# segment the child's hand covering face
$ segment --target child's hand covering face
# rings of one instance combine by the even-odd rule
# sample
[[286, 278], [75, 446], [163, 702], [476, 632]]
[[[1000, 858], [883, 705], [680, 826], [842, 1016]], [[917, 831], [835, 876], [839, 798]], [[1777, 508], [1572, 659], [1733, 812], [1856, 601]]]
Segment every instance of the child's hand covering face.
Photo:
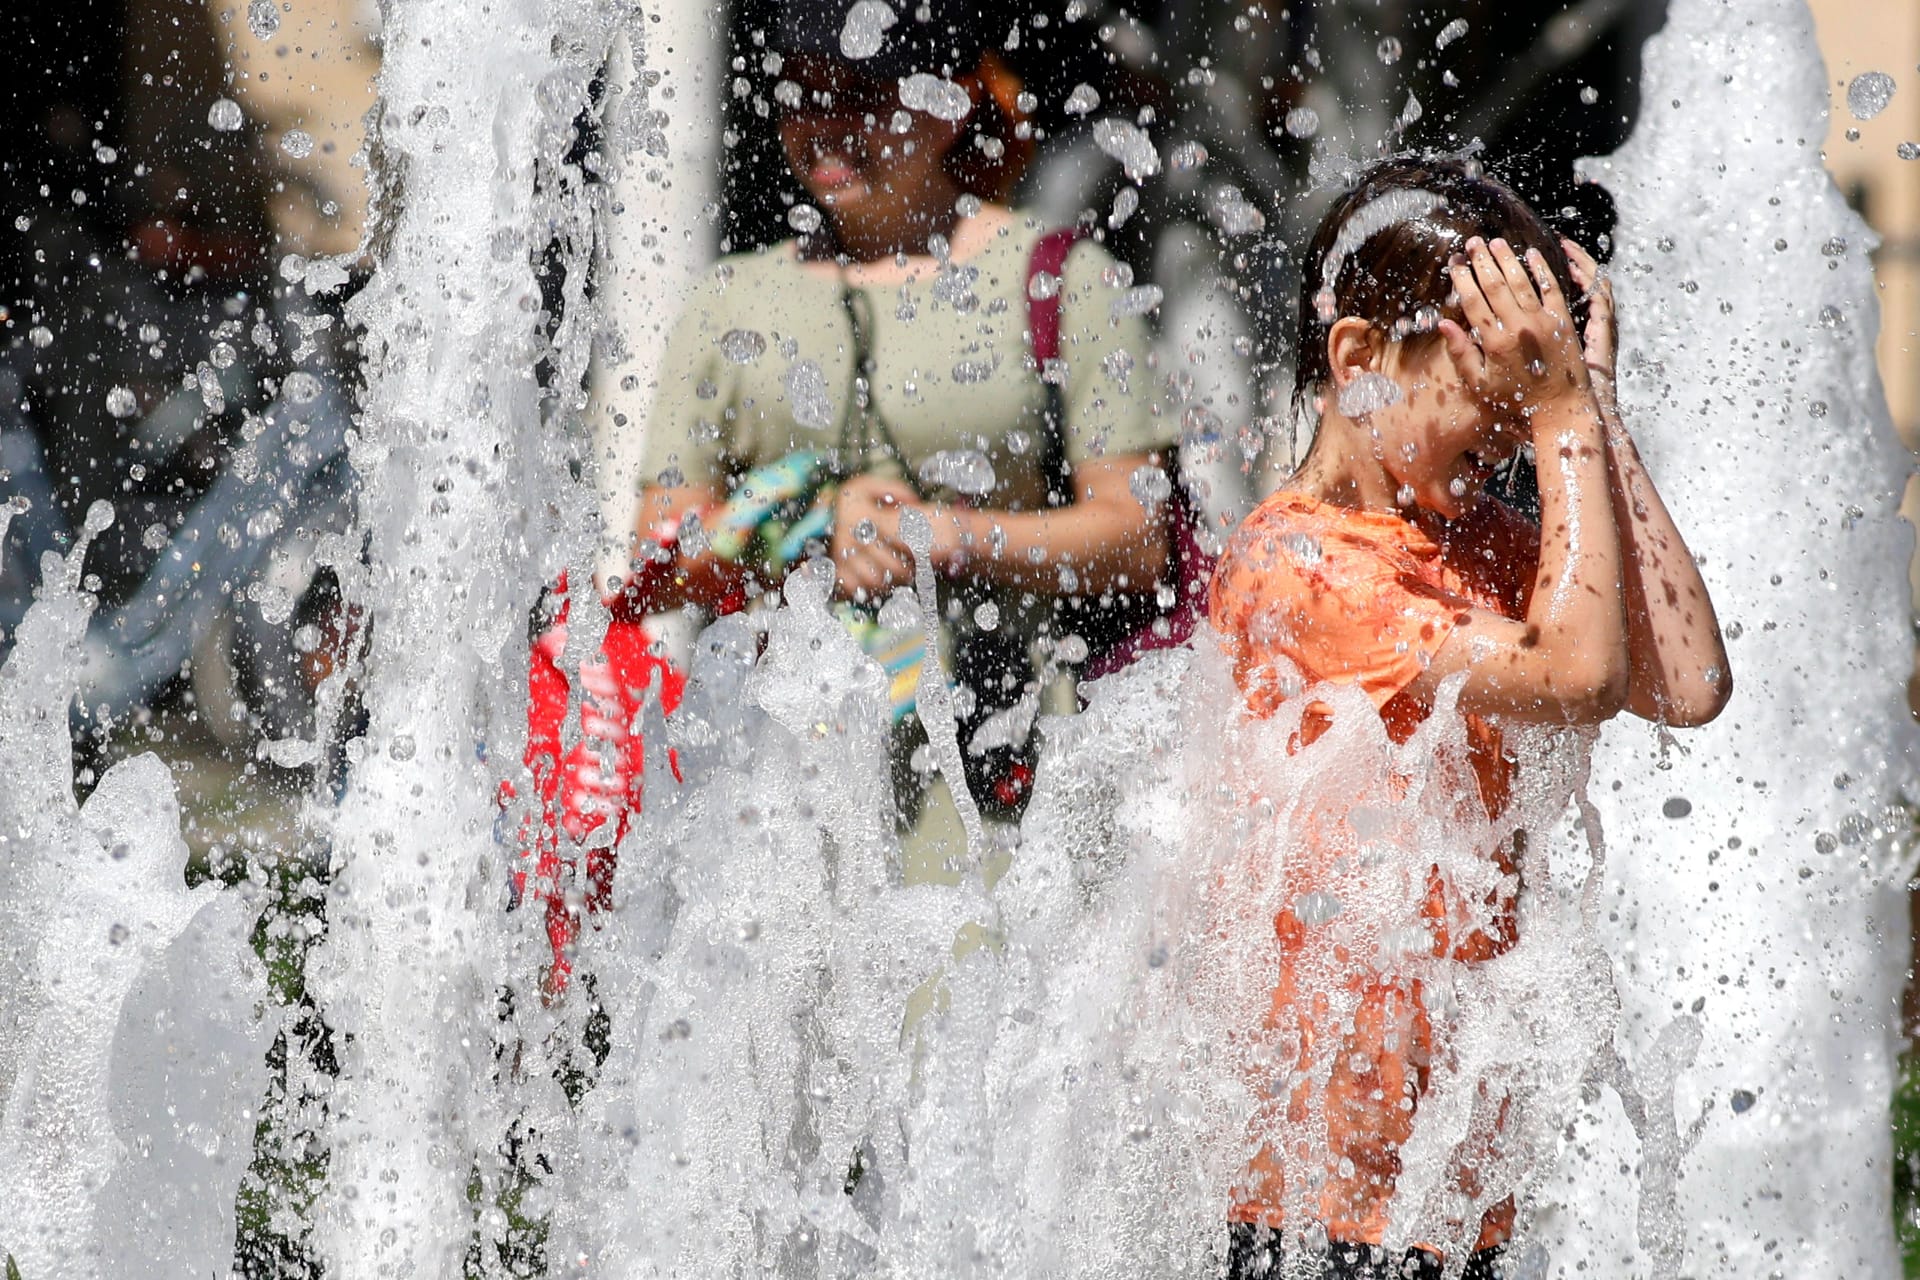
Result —
[[1447, 269], [1468, 326], [1443, 318], [1439, 329], [1468, 389], [1493, 412], [1503, 417], [1531, 418], [1536, 411], [1559, 400], [1592, 395], [1585, 352], [1568, 304], [1539, 250], [1527, 249], [1525, 264], [1505, 240], [1497, 238], [1490, 243], [1476, 236], [1467, 241], [1465, 256], [1456, 256]]

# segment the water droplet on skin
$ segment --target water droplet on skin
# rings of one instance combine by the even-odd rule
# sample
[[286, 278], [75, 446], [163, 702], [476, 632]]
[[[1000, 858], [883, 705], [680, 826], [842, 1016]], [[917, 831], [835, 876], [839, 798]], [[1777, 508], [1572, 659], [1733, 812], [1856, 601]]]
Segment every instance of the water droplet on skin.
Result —
[[292, 129], [282, 135], [279, 145], [280, 150], [291, 158], [304, 159], [312, 153], [315, 144], [311, 135], [302, 130]]
[[1896, 85], [1892, 77], [1882, 72], [1871, 71], [1855, 76], [1848, 84], [1846, 96], [1849, 111], [1858, 120], [1869, 120], [1880, 114], [1889, 104], [1896, 91]]
[[236, 132], [244, 126], [245, 118], [241, 107], [231, 99], [222, 97], [215, 100], [209, 109], [207, 118], [210, 126], [218, 132]]
[[872, 57], [880, 51], [884, 42], [884, 32], [896, 25], [897, 17], [892, 8], [879, 0], [856, 0], [847, 13], [839, 38], [842, 55], [852, 61]]
[[115, 386], [108, 391], [106, 397], [106, 408], [110, 415], [117, 419], [126, 419], [135, 415], [139, 410], [138, 400], [133, 391], [125, 386]]
[[263, 41], [270, 39], [278, 32], [281, 20], [280, 10], [274, 0], [250, 0], [247, 10], [247, 24], [254, 37]]
[[1360, 418], [1396, 403], [1402, 398], [1402, 391], [1393, 380], [1379, 373], [1363, 372], [1339, 389], [1337, 403], [1339, 413], [1350, 418]]

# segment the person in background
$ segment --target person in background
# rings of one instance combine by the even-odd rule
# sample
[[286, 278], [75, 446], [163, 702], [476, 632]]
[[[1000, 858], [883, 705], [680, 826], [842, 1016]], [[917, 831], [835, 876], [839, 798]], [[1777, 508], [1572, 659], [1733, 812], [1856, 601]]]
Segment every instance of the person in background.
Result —
[[1041, 225], [1004, 204], [1029, 148], [1016, 80], [984, 40], [994, 24], [957, 3], [931, 3], [876, 22], [877, 6], [813, 0], [789, 5], [754, 62], [771, 74], [782, 148], [801, 195], [789, 214], [796, 238], [719, 262], [686, 303], [669, 339], [645, 446], [632, 592], [654, 610], [688, 604], [723, 612], [763, 598], [797, 559], [830, 556], [847, 626], [894, 677], [893, 781], [906, 880], [952, 879], [967, 848], [949, 784], [932, 773], [912, 693], [921, 662], [920, 625], [885, 606], [916, 569], [901, 517], [916, 510], [929, 520], [939, 596], [940, 661], [954, 680], [970, 789], [989, 820], [1013, 821], [1032, 786], [1031, 728], [1037, 711], [1073, 709], [1072, 674], [1105, 607], [1154, 595], [1169, 571], [1163, 466], [1173, 435], [1156, 411], [1145, 327], [1111, 258], [1093, 241]]

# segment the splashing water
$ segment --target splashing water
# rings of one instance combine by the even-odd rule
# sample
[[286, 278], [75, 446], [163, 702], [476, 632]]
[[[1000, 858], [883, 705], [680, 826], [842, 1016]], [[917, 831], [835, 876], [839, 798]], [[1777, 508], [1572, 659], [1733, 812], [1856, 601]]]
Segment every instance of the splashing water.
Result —
[[[1808, 146], [1826, 99], [1797, 4], [1680, 0], [1647, 58], [1648, 118], [1629, 147], [1594, 170], [1622, 202], [1623, 398], [1730, 623], [1741, 692], [1720, 725], [1671, 745], [1624, 725], [1601, 737], [1588, 790], [1586, 737], [1512, 733], [1522, 784], [1502, 819], [1461, 811], [1467, 744], [1448, 700], [1409, 742], [1394, 744], [1361, 694], [1298, 688], [1270, 719], [1251, 718], [1210, 636], [1094, 684], [1082, 716], [1047, 721], [1034, 799], [1019, 829], [984, 821], [967, 796], [950, 690], [928, 662], [919, 692], [933, 766], [954, 783], [968, 839], [952, 885], [904, 883], [890, 807], [888, 682], [830, 611], [830, 573], [803, 565], [769, 616], [725, 618], [700, 636], [681, 709], [640, 713], [650, 792], [622, 847], [612, 909], [580, 941], [575, 970], [607, 1013], [611, 1045], [575, 1101], [558, 1084], [583, 1039], [585, 1000], [541, 1001], [536, 913], [504, 911], [509, 864], [493, 837], [495, 787], [524, 734], [525, 606], [563, 565], [584, 579], [595, 538], [569, 419], [522, 373], [547, 355], [558, 387], [578, 383], [593, 325], [582, 292], [593, 197], [556, 175], [607, 49], [624, 35], [644, 66], [645, 23], [624, 4], [506, 0], [483, 25], [423, 0], [388, 14], [380, 131], [387, 223], [378, 273], [357, 304], [372, 356], [356, 463], [365, 484], [368, 733], [329, 833], [335, 866], [311, 985], [343, 1047], [322, 1141], [331, 1158], [313, 1235], [331, 1275], [454, 1277], [505, 1230], [493, 1214], [518, 1149], [555, 1274], [1196, 1276], [1217, 1263], [1234, 1188], [1258, 1139], [1290, 1131], [1280, 1159], [1295, 1201], [1330, 1164], [1325, 1138], [1275, 1122], [1272, 1103], [1301, 1085], [1310, 1112], [1343, 1066], [1338, 1048], [1268, 1024], [1278, 917], [1424, 986], [1444, 1045], [1406, 1141], [1388, 1240], [1442, 1244], [1459, 1268], [1482, 1211], [1515, 1196], [1523, 1274], [1892, 1275], [1885, 1126], [1899, 962], [1875, 950], [1901, 919], [1887, 804], [1908, 781], [1902, 533], [1891, 515], [1899, 467], [1872, 372], [1868, 240]], [[219, 1270], [264, 1046], [239, 894], [184, 890], [170, 782], [149, 758], [109, 772], [84, 809], [74, 804], [64, 713], [86, 615], [75, 550], [26, 620], [0, 681], [0, 752], [18, 785], [0, 797], [0, 1019], [29, 1033], [0, 1041], [0, 1238], [27, 1278]], [[1512, 947], [1477, 964], [1447, 963], [1408, 930], [1438, 874], [1471, 927], [1509, 884], [1484, 851], [1519, 834], [1524, 892]], [[531, 258], [494, 247], [541, 244], [556, 228], [571, 285], [558, 332], [543, 334]], [[937, 648], [929, 528], [903, 521], [918, 574], [887, 609], [917, 615]], [[1142, 180], [1161, 166], [1144, 130], [1103, 120], [1096, 142]], [[1299, 983], [1338, 1020], [1356, 1000], [1341, 974], [1306, 965]], [[606, 617], [580, 600], [562, 664], [576, 672]], [[651, 143], [646, 120], [608, 120], [611, 161]], [[1334, 726], [1304, 751], [1290, 744], [1315, 698]], [[786, 390], [813, 414], [826, 388], [797, 365]], [[760, 359], [766, 338], [735, 330], [727, 357]], [[885, 30], [872, 4], [854, 43]]]
[[[1891, 430], [1874, 366], [1875, 308], [1867, 232], [1818, 163], [1829, 100], [1804, 6], [1784, 0], [1751, 5], [1682, 2], [1645, 52], [1647, 117], [1622, 151], [1589, 171], [1617, 195], [1622, 217], [1613, 269], [1623, 319], [1622, 400], [1654, 473], [1697, 553], [1729, 637], [1737, 692], [1718, 722], [1669, 744], [1637, 724], [1609, 727], [1595, 761], [1595, 801], [1616, 852], [1604, 935], [1627, 1006], [1619, 1044], [1629, 1062], [1659, 1054], [1658, 1032], [1678, 1007], [1700, 1010], [1700, 1058], [1678, 1074], [1679, 1123], [1710, 1108], [1694, 1153], [1660, 1171], [1678, 1179], [1687, 1275], [1899, 1275], [1890, 1226], [1890, 1099], [1906, 931], [1900, 834], [1909, 820], [1889, 807], [1914, 780], [1915, 734], [1901, 694], [1911, 655], [1904, 576], [1913, 534], [1895, 515], [1907, 464]], [[1606, 1105], [1584, 1119], [1569, 1157], [1565, 1239], [1555, 1260], [1620, 1258], [1633, 1198], [1614, 1176], [1627, 1122]], [[1644, 1274], [1644, 1263], [1624, 1258], [1598, 1274]], [[1835, 237], [1855, 248], [1829, 260], [1819, 249]]]
[[0, 1246], [25, 1276], [118, 1277], [161, 1272], [196, 1275], [223, 1272], [231, 1261], [235, 1196], [252, 1147], [252, 1106], [265, 1082], [264, 1054], [272, 1031], [258, 1014], [265, 988], [246, 939], [251, 913], [239, 896], [184, 885], [186, 850], [172, 778], [155, 756], [141, 755], [110, 768], [83, 806], [75, 801], [67, 712], [92, 601], [80, 591], [87, 544], [113, 521], [104, 501], [89, 511], [84, 533], [64, 561], [49, 552], [42, 595], [28, 613], [0, 677], [0, 759], [7, 761], [8, 785], [0, 790], [0, 1028]]

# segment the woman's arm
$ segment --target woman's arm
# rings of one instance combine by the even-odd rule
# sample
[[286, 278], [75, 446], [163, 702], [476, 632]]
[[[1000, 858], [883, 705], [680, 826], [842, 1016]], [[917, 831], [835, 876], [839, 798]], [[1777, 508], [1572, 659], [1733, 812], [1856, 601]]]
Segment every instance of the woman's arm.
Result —
[[1619, 417], [1615, 392], [1616, 331], [1611, 288], [1591, 256], [1569, 239], [1563, 242], [1576, 283], [1588, 291], [1591, 306], [1583, 351], [1605, 425], [1616, 522], [1621, 538], [1632, 672], [1626, 709], [1643, 718], [1682, 727], [1701, 726], [1717, 717], [1733, 692], [1730, 665], [1712, 602], [1689, 549], [1659, 495]]
[[1541, 540], [1538, 574], [1525, 619], [1516, 621], [1484, 609], [1464, 610], [1423, 674], [1408, 687], [1416, 697], [1430, 698], [1441, 680], [1464, 671], [1461, 708], [1524, 720], [1597, 724], [1623, 709], [1630, 684], [1629, 629], [1623, 590], [1623, 555], [1613, 499], [1605, 424], [1592, 390], [1569, 306], [1535, 250], [1525, 266], [1502, 239], [1488, 244], [1476, 238], [1468, 242], [1470, 261], [1454, 264], [1450, 276], [1477, 341], [1450, 319], [1441, 323], [1449, 351], [1473, 392], [1493, 412], [1524, 412], [1535, 450], [1541, 498]]
[[1084, 461], [1072, 467], [1073, 504], [1040, 511], [1022, 512], [922, 503], [904, 482], [877, 476], [858, 477], [842, 487], [836, 508], [832, 550], [844, 592], [877, 595], [912, 578], [911, 554], [899, 534], [899, 515], [908, 506], [927, 514], [934, 533], [932, 556], [936, 570], [947, 576], [976, 575], [996, 584], [1054, 594], [1099, 595], [1109, 591], [1145, 589], [1165, 576], [1169, 550], [1164, 503], [1149, 508], [1134, 496], [1132, 478], [1142, 468], [1162, 465], [1157, 454], [1131, 454]]

